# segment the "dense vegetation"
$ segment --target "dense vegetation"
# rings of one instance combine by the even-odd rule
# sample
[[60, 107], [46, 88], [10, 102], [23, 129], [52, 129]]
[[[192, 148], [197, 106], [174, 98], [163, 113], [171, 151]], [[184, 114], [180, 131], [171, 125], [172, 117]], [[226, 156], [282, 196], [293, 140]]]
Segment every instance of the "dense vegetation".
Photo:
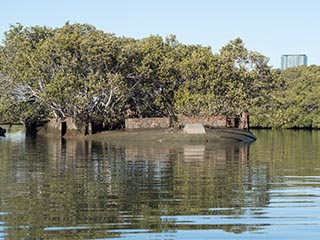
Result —
[[263, 127], [320, 127], [319, 107], [320, 69], [316, 66], [295, 68], [284, 71], [272, 70], [268, 63], [268, 58], [258, 53], [247, 50], [242, 40], [238, 38], [226, 44], [217, 55], [213, 53], [210, 48], [197, 45], [186, 45], [178, 42], [175, 36], [170, 36], [164, 39], [158, 35], [139, 40], [116, 36], [96, 29], [91, 25], [66, 23], [62, 28], [53, 28], [36, 26], [26, 28], [19, 24], [12, 26], [5, 34], [5, 38], [0, 48], [0, 120], [5, 121], [21, 121], [25, 123], [35, 122], [54, 117], [61, 118], [72, 115], [78, 122], [85, 123], [95, 120], [103, 121], [110, 127], [121, 126], [126, 116], [147, 117], [168, 116], [174, 119], [180, 114], [188, 116], [199, 115], [237, 114], [247, 108], [252, 116], [251, 125]]

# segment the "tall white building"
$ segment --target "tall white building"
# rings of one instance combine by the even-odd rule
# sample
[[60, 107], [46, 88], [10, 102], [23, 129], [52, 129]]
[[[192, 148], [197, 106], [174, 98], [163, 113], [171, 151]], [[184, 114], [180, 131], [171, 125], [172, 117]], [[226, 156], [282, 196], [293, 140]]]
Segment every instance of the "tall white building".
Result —
[[303, 65], [307, 65], [307, 56], [304, 54], [285, 54], [287, 55], [282, 55], [281, 60], [281, 69], [283, 70], [291, 67], [295, 67]]

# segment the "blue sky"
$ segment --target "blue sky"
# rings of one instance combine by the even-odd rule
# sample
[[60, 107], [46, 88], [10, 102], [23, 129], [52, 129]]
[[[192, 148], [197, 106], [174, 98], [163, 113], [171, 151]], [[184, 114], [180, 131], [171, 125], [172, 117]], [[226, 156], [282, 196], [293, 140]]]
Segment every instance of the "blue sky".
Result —
[[280, 68], [280, 59], [282, 54], [289, 54], [302, 53], [308, 55], [308, 65], [315, 64], [320, 66], [320, 0], [268, 0], [264, 1], [252, 0], [118, 0], [3, 0], [0, 6], [0, 39], [4, 38], [3, 33], [8, 30], [10, 25], [18, 22], [27, 27], [36, 25], [54, 27], [62, 27], [67, 20], [71, 23], [86, 23], [94, 25], [98, 29], [120, 36], [133, 37], [139, 39], [153, 35], [159, 35], [163, 37], [174, 34], [181, 43], [188, 44], [199, 44], [205, 46], [210, 46], [215, 53], [230, 41], [238, 37], [242, 39], [249, 50], [256, 51], [270, 58], [270, 64], [275, 68]]

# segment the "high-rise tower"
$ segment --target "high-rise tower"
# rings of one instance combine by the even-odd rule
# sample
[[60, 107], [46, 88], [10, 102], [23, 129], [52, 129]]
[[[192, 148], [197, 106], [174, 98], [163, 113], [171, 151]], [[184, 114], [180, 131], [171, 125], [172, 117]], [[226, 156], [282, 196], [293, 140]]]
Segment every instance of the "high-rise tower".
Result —
[[281, 56], [281, 69], [283, 70], [291, 67], [295, 67], [303, 65], [307, 65], [307, 56], [304, 54], [286, 54]]

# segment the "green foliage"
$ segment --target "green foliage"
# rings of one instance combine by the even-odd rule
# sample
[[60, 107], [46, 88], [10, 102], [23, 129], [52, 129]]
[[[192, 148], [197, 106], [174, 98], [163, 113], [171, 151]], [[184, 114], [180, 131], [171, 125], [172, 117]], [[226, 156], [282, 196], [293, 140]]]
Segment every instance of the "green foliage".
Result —
[[[20, 25], [12, 27], [6, 34], [4, 46], [1, 50], [0, 62], [4, 85], [11, 88], [12, 92], [3, 91], [4, 100], [10, 99], [17, 100], [23, 105], [19, 115], [22, 122], [26, 122], [27, 120], [34, 121], [51, 117], [58, 117], [75, 116], [78, 121], [86, 122], [104, 114], [114, 115], [119, 114], [119, 110], [113, 108], [116, 102], [125, 97], [125, 85], [117, 72], [113, 70], [115, 66], [115, 59], [119, 50], [118, 38], [104, 33], [89, 25], [71, 24], [67, 23], [64, 27], [53, 30], [39, 27], [24, 28]], [[14, 104], [6, 104], [13, 109]], [[24, 115], [29, 112], [28, 116]]]
[[290, 68], [283, 71], [280, 75], [286, 80], [286, 88], [285, 93], [282, 100], [284, 113], [284, 116], [286, 120], [284, 127], [291, 128], [295, 127], [312, 128], [320, 128], [320, 120], [319, 116], [320, 110], [320, 67], [313, 65], [308, 67], [304, 66], [294, 68]]
[[209, 48], [198, 47], [192, 50], [192, 53], [181, 62], [182, 75], [185, 80], [183, 84], [176, 95], [176, 109], [185, 115], [206, 115], [229, 114], [235, 114], [239, 113], [245, 109], [250, 109], [256, 105], [263, 106], [268, 102], [270, 97], [268, 93], [274, 89], [274, 80], [269, 66], [267, 66], [267, 59], [258, 53], [250, 52], [245, 48], [241, 39], [235, 39], [221, 49], [220, 54], [212, 54]]
[[280, 128], [320, 128], [320, 119], [319, 115], [320, 111], [320, 67], [313, 65], [309, 67], [305, 66], [290, 68], [282, 71], [278, 70], [274, 70], [273, 72], [276, 88], [270, 93], [271, 97], [264, 108], [259, 105], [255, 105], [254, 111], [255, 115], [252, 119], [253, 126]]
[[10, 27], [0, 48], [0, 118], [4, 121], [14, 121], [31, 122], [44, 120], [54, 117], [74, 116], [77, 121], [84, 123], [94, 120], [102, 121], [111, 126], [123, 123], [128, 111], [135, 117], [169, 116], [174, 118], [180, 114], [188, 116], [197, 115], [207, 116], [227, 114], [238, 114], [247, 108], [251, 115], [251, 126], [268, 127], [320, 127], [319, 106], [320, 102], [319, 95], [320, 90], [319, 67], [315, 66], [294, 68], [283, 71], [271, 69], [265, 56], [248, 50], [240, 38], [231, 41], [215, 55], [210, 48], [197, 45], [185, 45], [178, 42], [175, 36], [169, 36], [164, 39], [159, 36], [152, 36], [140, 40], [115, 36], [96, 29], [91, 25], [66, 23], [63, 27], [55, 29], [37, 26], [26, 28], [19, 24]]

